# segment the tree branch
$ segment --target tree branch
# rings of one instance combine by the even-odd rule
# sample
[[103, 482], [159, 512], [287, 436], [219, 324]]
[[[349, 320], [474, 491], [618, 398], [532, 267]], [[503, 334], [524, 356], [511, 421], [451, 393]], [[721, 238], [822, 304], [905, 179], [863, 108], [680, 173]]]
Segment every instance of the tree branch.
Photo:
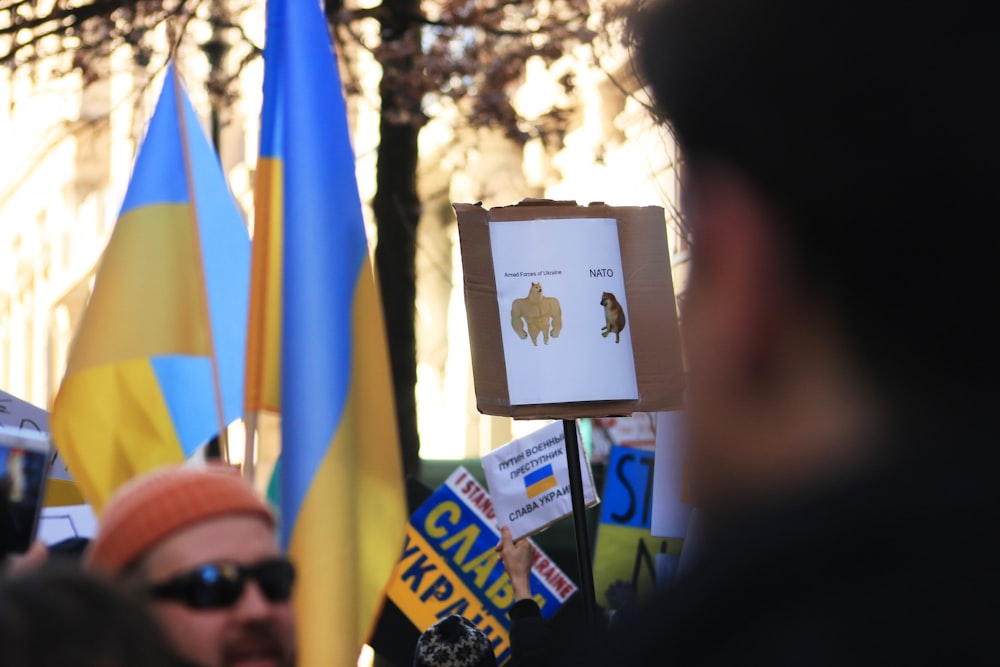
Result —
[[21, 50], [32, 47], [44, 39], [51, 36], [56, 35], [64, 31], [65, 27], [60, 25], [56, 25], [46, 32], [38, 32], [33, 34], [30, 39], [24, 42], [14, 42], [12, 47], [7, 53], [0, 57], [0, 65], [5, 65], [13, 61]]
[[113, 11], [122, 7], [119, 0], [96, 0], [89, 4], [61, 8], [45, 15], [13, 21], [10, 25], [0, 29], [0, 35], [15, 35], [24, 30], [30, 30], [43, 25], [52, 21], [62, 21], [66, 19], [72, 19], [71, 23], [64, 26], [71, 27], [79, 24], [83, 21], [94, 17], [110, 15]]

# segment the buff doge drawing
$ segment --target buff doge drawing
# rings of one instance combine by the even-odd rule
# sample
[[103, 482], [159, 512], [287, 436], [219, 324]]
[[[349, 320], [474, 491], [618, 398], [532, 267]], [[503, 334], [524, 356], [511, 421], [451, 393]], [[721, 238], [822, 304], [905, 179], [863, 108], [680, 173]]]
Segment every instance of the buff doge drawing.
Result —
[[[553, 297], [544, 296], [541, 284], [532, 282], [527, 297], [515, 299], [511, 309], [511, 325], [518, 336], [523, 340], [530, 335], [533, 345], [537, 345], [538, 334], [543, 333], [544, 344], [548, 344], [549, 337], [557, 338], [562, 328], [561, 308], [558, 300]], [[527, 324], [527, 333], [523, 325]]]
[[626, 320], [624, 310], [612, 293], [604, 292], [601, 299], [600, 304], [604, 307], [606, 324], [602, 329], [602, 336], [607, 337], [610, 333], [615, 333], [615, 344], [619, 343], [620, 339], [620, 333], [625, 327]]

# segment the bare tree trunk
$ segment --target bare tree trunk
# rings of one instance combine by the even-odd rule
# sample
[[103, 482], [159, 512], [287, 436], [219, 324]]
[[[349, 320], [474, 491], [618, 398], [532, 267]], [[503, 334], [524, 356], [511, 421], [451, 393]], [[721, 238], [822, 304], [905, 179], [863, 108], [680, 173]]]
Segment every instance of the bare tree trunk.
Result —
[[[418, 141], [421, 114], [418, 101], [414, 102], [394, 83], [415, 75], [412, 58], [396, 58], [382, 64], [380, 138], [377, 156], [376, 193], [372, 204], [378, 230], [375, 263], [381, 285], [393, 379], [404, 470], [408, 474], [418, 474], [420, 464], [415, 393], [416, 378], [415, 308], [416, 290], [415, 262], [416, 254], [416, 229], [421, 213], [421, 205], [417, 191]], [[383, 4], [390, 12], [382, 22], [382, 42], [390, 40], [419, 40], [419, 26], [406, 18], [419, 15], [420, 7], [414, 0], [386, 0]]]

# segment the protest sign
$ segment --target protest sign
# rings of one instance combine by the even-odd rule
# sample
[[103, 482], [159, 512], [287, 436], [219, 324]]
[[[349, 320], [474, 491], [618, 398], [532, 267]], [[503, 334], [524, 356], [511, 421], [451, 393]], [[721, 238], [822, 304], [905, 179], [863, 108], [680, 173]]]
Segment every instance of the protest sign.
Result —
[[[501, 317], [501, 336], [511, 405], [610, 400], [634, 400], [638, 397], [628, 304], [622, 270], [617, 224], [611, 217], [489, 223], [498, 306]], [[600, 382], [594, 382], [590, 365], [579, 362], [585, 358], [602, 367]]]
[[0, 391], [0, 425], [48, 433], [49, 429], [48, 415], [47, 411], [1, 390]]
[[655, 592], [658, 582], [674, 571], [683, 543], [682, 539], [658, 539], [650, 532], [653, 500], [654, 462], [659, 463], [653, 450], [634, 448], [615, 445], [611, 450], [602, 502], [602, 510], [597, 533], [594, 568], [594, 580], [598, 602], [607, 609], [613, 611]]
[[[47, 411], [0, 389], [0, 428], [10, 428], [49, 433], [49, 415]], [[61, 456], [54, 451], [49, 473], [49, 483], [46, 489], [45, 506], [77, 504], [84, 502], [83, 498], [69, 474]]]
[[[496, 526], [494, 507], [487, 492], [465, 468], [459, 467], [413, 514], [408, 525], [403, 555], [392, 576], [388, 589], [388, 597], [418, 628], [425, 629], [451, 614], [461, 615], [477, 626], [492, 641], [499, 664], [506, 661], [510, 654], [508, 611], [514, 602], [511, 584], [495, 549], [501, 537]], [[531, 578], [531, 590], [544, 618], [549, 618], [575, 592], [576, 586], [545, 554], [537, 550]]]
[[658, 207], [577, 206], [572, 202], [527, 200], [515, 205], [488, 209], [476, 204], [453, 204], [458, 220], [477, 407], [484, 414], [525, 419], [567, 419], [627, 415], [637, 411], [674, 410], [682, 405], [684, 377], [663, 210]]
[[593, 463], [607, 463], [610, 454], [610, 450], [613, 445], [622, 445], [634, 447], [644, 447], [653, 448], [655, 444], [655, 429], [656, 413], [638, 412], [629, 417], [612, 417], [596, 418], [589, 420], [591, 424], [590, 436], [591, 440], [591, 459]]
[[[563, 422], [554, 422], [528, 435], [514, 440], [482, 457], [483, 469], [494, 505], [498, 526], [509, 526], [514, 539], [534, 534], [573, 512], [570, 487], [564, 428]], [[590, 467], [581, 447], [577, 447], [580, 460], [585, 505], [589, 507], [598, 503]]]
[[656, 471], [653, 481], [653, 504], [651, 520], [651, 534], [661, 537], [680, 538], [686, 537], [692, 509], [686, 463], [681, 440], [682, 436], [682, 412], [662, 412], [657, 415], [656, 442]]
[[97, 526], [97, 519], [89, 505], [74, 505], [42, 508], [38, 528], [37, 539], [41, 540], [50, 545], [72, 538], [92, 538], [96, 534]]

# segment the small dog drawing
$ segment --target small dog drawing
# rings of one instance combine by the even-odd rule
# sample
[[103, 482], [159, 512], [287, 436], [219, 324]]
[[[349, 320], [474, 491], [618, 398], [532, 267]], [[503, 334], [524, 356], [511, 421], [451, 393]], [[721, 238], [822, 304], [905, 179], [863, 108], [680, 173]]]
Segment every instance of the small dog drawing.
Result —
[[[543, 334], [544, 344], [548, 344], [550, 336], [554, 338], [558, 337], [562, 327], [561, 306], [556, 298], [543, 295], [541, 284], [533, 282], [526, 297], [513, 300], [511, 311], [511, 325], [517, 335], [523, 340], [530, 335], [533, 345], [537, 345], [537, 338], [539, 333]], [[527, 323], [527, 333], [523, 325]]]
[[626, 320], [624, 310], [612, 293], [604, 292], [601, 299], [600, 304], [604, 307], [606, 324], [602, 329], [602, 336], [607, 337], [610, 333], [615, 333], [615, 344], [619, 343], [620, 339], [620, 332], [625, 328]]

